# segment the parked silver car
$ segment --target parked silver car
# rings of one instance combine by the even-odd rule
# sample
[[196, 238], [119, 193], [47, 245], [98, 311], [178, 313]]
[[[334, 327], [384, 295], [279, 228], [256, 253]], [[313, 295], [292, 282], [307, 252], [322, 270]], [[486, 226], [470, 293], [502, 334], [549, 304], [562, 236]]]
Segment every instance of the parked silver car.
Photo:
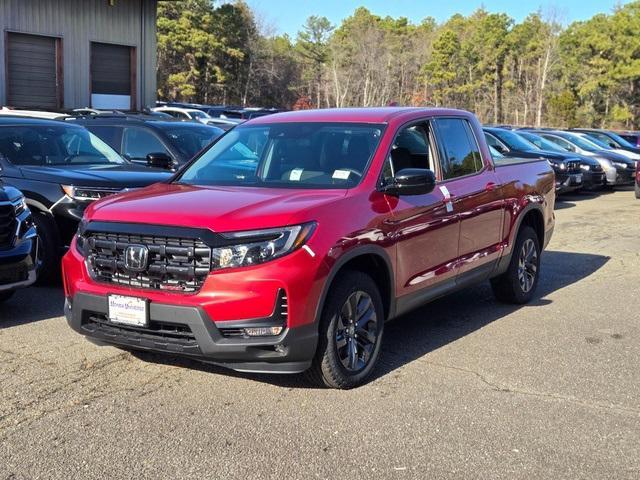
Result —
[[537, 130], [535, 133], [569, 151], [594, 158], [600, 163], [606, 174], [607, 185], [627, 185], [634, 183], [636, 162], [624, 156], [610, 150], [604, 149], [575, 133], [563, 131], [543, 130]]

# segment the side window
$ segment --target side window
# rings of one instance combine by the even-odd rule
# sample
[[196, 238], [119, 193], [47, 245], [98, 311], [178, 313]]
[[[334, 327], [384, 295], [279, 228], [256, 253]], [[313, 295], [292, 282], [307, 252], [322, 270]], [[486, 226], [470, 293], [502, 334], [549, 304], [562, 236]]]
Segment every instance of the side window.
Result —
[[545, 136], [543, 137], [550, 141], [569, 151], [575, 151], [575, 147], [564, 139], [557, 137]]
[[120, 152], [121, 146], [121, 142], [122, 128], [114, 126], [101, 126], [91, 125], [86, 127], [89, 131], [106, 143], [116, 151]]
[[399, 131], [392, 146], [390, 155], [383, 167], [382, 175], [385, 182], [389, 180], [399, 171], [406, 168], [433, 169], [433, 158], [432, 151], [429, 139], [429, 123], [422, 123], [407, 127]]
[[124, 129], [123, 138], [123, 154], [129, 158], [138, 160], [145, 159], [148, 154], [153, 153], [169, 153], [160, 140], [153, 134], [140, 128], [132, 127], [128, 127]]
[[455, 118], [442, 118], [435, 120], [440, 145], [443, 156], [442, 161], [442, 176], [443, 180], [469, 175], [480, 171], [483, 167], [480, 151], [470, 126], [466, 120]]

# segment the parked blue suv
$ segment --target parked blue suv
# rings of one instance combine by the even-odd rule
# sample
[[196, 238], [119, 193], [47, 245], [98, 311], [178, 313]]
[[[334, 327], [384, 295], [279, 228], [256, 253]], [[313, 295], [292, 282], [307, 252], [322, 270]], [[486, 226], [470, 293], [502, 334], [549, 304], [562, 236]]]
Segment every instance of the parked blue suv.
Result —
[[38, 261], [38, 240], [37, 233], [24, 197], [20, 191], [12, 187], [0, 184], [0, 303], [10, 298], [16, 289], [28, 286], [34, 283], [37, 277]]

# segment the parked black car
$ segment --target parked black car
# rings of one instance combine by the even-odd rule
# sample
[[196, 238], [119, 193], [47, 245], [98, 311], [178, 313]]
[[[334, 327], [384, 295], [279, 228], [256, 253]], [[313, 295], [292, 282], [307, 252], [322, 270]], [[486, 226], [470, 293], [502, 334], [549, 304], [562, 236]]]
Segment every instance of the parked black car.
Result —
[[[590, 157], [575, 155], [579, 159], [583, 177], [582, 176], [583, 183], [582, 190], [598, 190], [603, 188], [606, 184], [606, 173], [598, 161]], [[567, 155], [566, 151], [554, 143], [537, 134], [527, 131], [518, 131], [517, 133], [539, 148], [543, 150], [561, 153]]]
[[570, 192], [582, 188], [583, 184], [583, 176], [579, 158], [560, 152], [550, 151], [541, 149], [518, 134], [510, 130], [498, 128], [485, 127], [484, 130], [486, 140], [489, 145], [506, 157], [540, 159], [546, 159], [551, 165], [555, 173], [556, 181], [556, 191], [558, 194]]
[[98, 115], [69, 120], [85, 127], [91, 132], [101, 139], [127, 159], [134, 163], [175, 170], [188, 161], [198, 152], [224, 133], [222, 129], [212, 126], [194, 122], [186, 122], [169, 119], [158, 119], [151, 116], [135, 115], [137, 116], [119, 115], [108, 116]]
[[36, 281], [38, 262], [38, 238], [31, 214], [22, 193], [14, 187], [3, 185], [0, 179], [0, 304], [12, 296], [16, 289], [27, 287]]
[[104, 142], [81, 126], [66, 122], [19, 117], [3, 116], [0, 120], [0, 177], [23, 192], [37, 228], [43, 255], [42, 278], [49, 280], [56, 275], [59, 257], [70, 243], [87, 205], [97, 199], [129, 189], [142, 187], [165, 180], [172, 176], [169, 172], [133, 164], [123, 158]]

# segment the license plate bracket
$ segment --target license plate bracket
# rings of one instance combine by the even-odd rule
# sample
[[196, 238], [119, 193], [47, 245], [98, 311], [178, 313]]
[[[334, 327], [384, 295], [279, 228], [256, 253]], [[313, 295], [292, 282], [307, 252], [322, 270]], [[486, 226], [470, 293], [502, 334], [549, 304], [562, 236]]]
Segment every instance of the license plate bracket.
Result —
[[143, 298], [119, 295], [108, 295], [108, 319], [113, 323], [139, 327], [147, 327], [149, 319], [149, 304], [148, 300]]

